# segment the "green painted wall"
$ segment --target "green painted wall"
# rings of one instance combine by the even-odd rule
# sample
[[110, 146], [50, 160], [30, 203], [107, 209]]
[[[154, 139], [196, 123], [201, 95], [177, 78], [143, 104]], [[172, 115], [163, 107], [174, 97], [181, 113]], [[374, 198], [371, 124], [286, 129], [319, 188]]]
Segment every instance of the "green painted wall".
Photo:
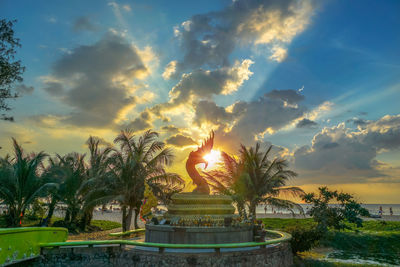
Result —
[[40, 255], [40, 244], [55, 242], [63, 242], [67, 240], [68, 234], [68, 230], [64, 228], [46, 227], [22, 227], [20, 228], [0, 228], [0, 266], [2, 266], [22, 260], [36, 257]]

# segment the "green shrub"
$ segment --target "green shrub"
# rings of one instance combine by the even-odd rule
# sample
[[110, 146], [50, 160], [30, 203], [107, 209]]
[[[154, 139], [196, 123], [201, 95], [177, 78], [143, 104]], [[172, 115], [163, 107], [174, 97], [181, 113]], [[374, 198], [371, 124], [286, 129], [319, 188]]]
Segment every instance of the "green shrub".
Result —
[[287, 228], [286, 231], [292, 235], [292, 239], [290, 241], [291, 248], [293, 253], [296, 254], [299, 252], [302, 252], [307, 251], [311, 249], [318, 244], [319, 240], [322, 238], [323, 234], [321, 231], [319, 231], [317, 227], [301, 227], [297, 226], [295, 227]]

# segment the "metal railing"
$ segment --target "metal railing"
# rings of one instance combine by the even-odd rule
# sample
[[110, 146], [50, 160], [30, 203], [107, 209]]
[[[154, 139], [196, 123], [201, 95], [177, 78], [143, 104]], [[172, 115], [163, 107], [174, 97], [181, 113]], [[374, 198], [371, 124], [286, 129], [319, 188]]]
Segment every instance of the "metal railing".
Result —
[[266, 230], [267, 232], [279, 235], [280, 237], [273, 239], [266, 240], [262, 242], [253, 242], [235, 243], [213, 244], [176, 244], [158, 243], [142, 242], [127, 240], [113, 240], [91, 241], [82, 241], [60, 242], [44, 243], [39, 245], [42, 248], [52, 248], [69, 247], [69, 248], [86, 246], [87, 247], [91, 247], [109, 245], [131, 246], [148, 247], [158, 248], [160, 253], [164, 252], [165, 248], [174, 249], [215, 249], [216, 252], [218, 252], [223, 248], [241, 248], [258, 247], [263, 248], [268, 245], [275, 244], [283, 242], [288, 241], [292, 238], [290, 234], [280, 231]]

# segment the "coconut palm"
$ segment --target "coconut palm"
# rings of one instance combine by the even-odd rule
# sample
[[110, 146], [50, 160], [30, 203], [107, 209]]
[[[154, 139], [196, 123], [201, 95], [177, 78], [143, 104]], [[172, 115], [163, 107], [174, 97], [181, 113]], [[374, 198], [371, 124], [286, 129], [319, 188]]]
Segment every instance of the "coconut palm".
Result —
[[[87, 196], [98, 183], [101, 183], [101, 181], [106, 174], [110, 163], [110, 155], [113, 150], [109, 145], [101, 150], [100, 145], [101, 140], [96, 137], [90, 136], [86, 143], [90, 152], [90, 156], [88, 164], [86, 173], [87, 179], [79, 190], [81, 194]], [[93, 215], [94, 205], [91, 205], [90, 200], [85, 197], [84, 210], [81, 222], [81, 226], [84, 230], [88, 224], [89, 226]]]
[[39, 197], [44, 196], [48, 189], [56, 185], [52, 183], [44, 183], [40, 176], [43, 170], [43, 161], [47, 156], [44, 152], [34, 153], [27, 155], [25, 155], [22, 148], [13, 137], [14, 158], [7, 156], [4, 158], [0, 159], [0, 198], [7, 207], [8, 222], [10, 226], [15, 226], [19, 225], [25, 213], [25, 211], [32, 202]]
[[155, 193], [164, 185], [168, 185], [183, 184], [183, 180], [177, 174], [165, 172], [165, 166], [172, 164], [173, 155], [171, 150], [165, 147], [163, 142], [157, 141], [158, 133], [150, 130], [146, 132], [136, 140], [132, 130], [124, 130], [115, 138], [114, 143], [118, 144], [121, 149], [115, 150], [111, 157], [111, 162], [109, 170], [103, 178], [101, 183], [97, 185], [95, 190], [92, 191], [88, 198], [92, 199], [91, 204], [102, 203], [113, 200], [119, 201], [123, 213], [122, 224], [124, 232], [130, 229], [133, 213], [135, 213], [134, 223], [134, 227], [138, 229], [137, 219], [144, 195], [145, 185], [146, 182]]
[[86, 165], [84, 160], [85, 154], [74, 153], [70, 153], [64, 156], [56, 155], [57, 159], [57, 165], [62, 168], [65, 176], [60, 184], [58, 193], [63, 201], [67, 206], [64, 222], [70, 225], [75, 225], [79, 222], [77, 220], [79, 214], [83, 207], [84, 201], [84, 197], [81, 193], [80, 189], [85, 181], [87, 180], [86, 169]]
[[241, 145], [240, 153], [244, 163], [244, 168], [245, 174], [243, 178], [243, 181], [245, 185], [245, 198], [249, 206], [249, 211], [253, 218], [256, 218], [256, 206], [263, 203], [272, 205], [278, 207], [289, 209], [293, 214], [293, 210], [296, 209], [303, 213], [302, 207], [298, 204], [289, 200], [279, 198], [280, 195], [289, 194], [294, 197], [299, 197], [303, 195], [304, 191], [298, 187], [287, 187], [286, 184], [290, 179], [298, 175], [294, 172], [287, 169], [288, 165], [287, 161], [281, 158], [269, 159], [272, 148], [271, 146], [264, 152], [260, 151], [260, 143], [257, 143], [255, 147], [250, 147], [248, 150], [245, 146]]
[[203, 172], [207, 181], [211, 187], [212, 191], [217, 193], [231, 196], [240, 216], [245, 219], [247, 219], [247, 215], [245, 207], [246, 201], [244, 197], [245, 195], [245, 184], [243, 183], [244, 169], [244, 163], [241, 158], [237, 159], [231, 156], [224, 152], [221, 153], [222, 161], [222, 165], [219, 169], [208, 172]]
[[287, 169], [287, 160], [276, 158], [272, 161], [269, 159], [272, 147], [271, 145], [265, 152], [260, 152], [260, 144], [257, 142], [255, 148], [251, 147], [248, 149], [242, 145], [241, 146], [239, 158], [237, 159], [223, 152], [221, 155], [223, 160], [222, 168], [209, 172], [204, 173], [207, 180], [214, 192], [222, 194], [230, 195], [237, 207], [239, 214], [246, 219], [246, 213], [245, 204], [248, 204], [249, 212], [255, 219], [256, 213], [256, 206], [260, 204], [269, 204], [278, 207], [285, 208], [290, 210], [297, 209], [302, 213], [303, 211], [301, 206], [289, 200], [278, 198], [283, 194], [290, 194], [294, 196], [300, 196], [304, 194], [303, 190], [297, 187], [285, 187], [286, 184], [289, 179], [296, 176], [296, 173]]

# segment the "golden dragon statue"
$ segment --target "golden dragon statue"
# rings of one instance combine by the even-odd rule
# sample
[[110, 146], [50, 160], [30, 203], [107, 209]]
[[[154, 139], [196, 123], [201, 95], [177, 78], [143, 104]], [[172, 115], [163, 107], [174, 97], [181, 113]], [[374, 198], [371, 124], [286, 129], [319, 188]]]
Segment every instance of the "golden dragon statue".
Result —
[[186, 169], [188, 173], [196, 187], [193, 191], [194, 192], [205, 194], [209, 194], [210, 190], [209, 186], [205, 179], [200, 175], [196, 168], [196, 164], [204, 163], [206, 169], [209, 162], [203, 157], [212, 151], [213, 146], [214, 136], [214, 132], [212, 131], [209, 137], [205, 139], [201, 146], [195, 151], [190, 152], [188, 159], [186, 163]]

